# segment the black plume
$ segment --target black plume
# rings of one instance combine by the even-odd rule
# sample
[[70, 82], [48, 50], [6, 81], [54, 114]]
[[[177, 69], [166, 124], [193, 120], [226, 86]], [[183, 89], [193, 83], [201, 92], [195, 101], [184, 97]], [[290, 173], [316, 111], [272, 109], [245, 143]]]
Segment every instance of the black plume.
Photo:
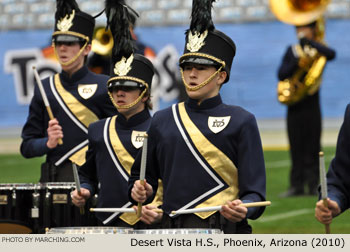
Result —
[[119, 61], [123, 56], [127, 58], [133, 53], [133, 46], [132, 37], [130, 31], [130, 15], [129, 11], [130, 7], [125, 4], [124, 0], [105, 0], [105, 6], [106, 4], [105, 10], [107, 18], [107, 24], [106, 29], [110, 28], [113, 36], [114, 41], [114, 45], [112, 51], [112, 57], [114, 62]]
[[68, 13], [69, 16], [72, 12], [72, 10], [79, 11], [80, 11], [79, 7], [75, 0], [57, 0], [56, 5], [56, 12], [55, 16], [56, 20], [60, 20], [60, 19], [65, 17]]
[[212, 19], [211, 11], [212, 9], [212, 3], [216, 1], [214, 0], [193, 0], [192, 7], [190, 30], [191, 30], [193, 34], [196, 30], [200, 33], [202, 33], [206, 30], [212, 31], [215, 28]]

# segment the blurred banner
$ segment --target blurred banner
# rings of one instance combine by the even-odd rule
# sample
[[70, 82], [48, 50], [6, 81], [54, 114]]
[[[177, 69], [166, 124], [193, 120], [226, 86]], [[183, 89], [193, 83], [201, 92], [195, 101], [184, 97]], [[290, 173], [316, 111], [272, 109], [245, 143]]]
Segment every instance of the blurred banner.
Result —
[[[229, 24], [216, 25], [216, 28], [226, 33], [235, 41], [237, 48], [237, 53], [232, 66], [230, 82], [223, 86], [221, 93], [225, 103], [241, 106], [253, 113], [259, 119], [269, 119], [284, 118], [286, 108], [277, 101], [276, 89], [277, 77], [277, 69], [282, 59], [281, 58], [288, 45], [297, 42], [294, 27], [277, 22]], [[23, 30], [0, 32], [0, 88], [0, 128], [21, 127], [25, 122], [28, 111], [28, 105], [33, 94], [34, 80], [32, 68], [34, 64], [42, 78], [60, 70], [59, 65], [55, 62], [51, 46], [50, 47], [52, 30]], [[156, 75], [153, 81], [152, 89], [152, 95], [155, 111], [169, 106], [173, 103], [184, 99], [185, 95], [178, 68], [178, 58], [183, 53], [186, 26], [172, 26], [170, 27], [137, 27], [135, 32], [139, 40], [154, 49], [156, 56], [153, 60], [156, 70]], [[350, 20], [328, 20], [326, 27], [327, 33], [327, 43], [337, 51], [337, 59], [326, 66], [323, 84], [321, 88], [321, 101], [323, 117], [330, 118], [339, 118], [343, 116], [346, 104], [350, 102], [349, 94], [350, 90], [350, 34], [347, 30], [350, 26]]]

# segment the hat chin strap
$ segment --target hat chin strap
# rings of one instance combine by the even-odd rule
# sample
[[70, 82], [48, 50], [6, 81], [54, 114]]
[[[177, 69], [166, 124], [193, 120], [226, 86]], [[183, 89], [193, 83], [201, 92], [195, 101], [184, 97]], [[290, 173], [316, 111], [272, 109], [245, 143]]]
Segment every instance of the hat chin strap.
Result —
[[88, 43], [88, 41], [86, 41], [84, 45], [80, 50], [72, 59], [67, 62], [62, 62], [59, 57], [57, 52], [56, 47], [53, 42], [52, 47], [53, 45], [54, 49], [55, 55], [60, 64], [64, 66], [70, 65], [72, 63], [77, 60], [78, 57], [80, 56], [87, 45]]
[[144, 96], [148, 89], [148, 85], [147, 84], [145, 89], [135, 101], [129, 104], [125, 105], [120, 105], [116, 104], [114, 100], [111, 92], [109, 91], [108, 90], [108, 94], [114, 106], [118, 109], [128, 109], [136, 105]]
[[187, 82], [185, 80], [183, 70], [181, 67], [180, 69], [183, 83], [188, 91], [194, 91], [198, 90], [206, 85], [219, 73], [220, 73], [223, 67], [224, 66], [220, 66], [220, 68], [215, 72], [205, 81], [201, 83], [201, 84], [194, 87], [189, 86]]

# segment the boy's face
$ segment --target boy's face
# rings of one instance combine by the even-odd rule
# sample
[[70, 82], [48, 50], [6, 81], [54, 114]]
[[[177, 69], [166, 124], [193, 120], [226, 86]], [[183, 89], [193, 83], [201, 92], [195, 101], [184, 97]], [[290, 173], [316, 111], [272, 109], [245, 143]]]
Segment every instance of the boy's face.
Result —
[[[122, 106], [128, 105], [134, 102], [140, 96], [141, 92], [142, 91], [138, 88], [132, 87], [125, 87], [121, 86], [123, 87], [114, 87], [112, 91], [112, 96], [114, 100], [114, 101], [117, 105]], [[127, 118], [143, 110], [145, 106], [145, 102], [148, 98], [143, 97], [139, 102], [130, 108], [120, 108], [119, 107], [118, 112], [122, 114]]]
[[[189, 63], [188, 63], [183, 65], [183, 75], [186, 82], [190, 87], [195, 87], [208, 80], [217, 70], [214, 66]], [[193, 91], [186, 89], [186, 91], [189, 97], [198, 101], [201, 102], [206, 99], [216, 96], [219, 93], [220, 87], [223, 83], [226, 77], [226, 72], [221, 72], [215, 76], [210, 82], [201, 88], [197, 90]]]
[[[76, 42], [55, 42], [54, 44], [57, 54], [60, 63], [64, 63], [68, 62], [72, 59], [78, 54], [81, 49], [81, 47], [80, 43]], [[85, 56], [87, 56], [91, 49], [91, 45], [89, 43], [84, 49], [80, 55], [71, 63], [67, 65], [63, 65], [61, 64], [62, 69], [67, 72], [69, 73], [73, 73], [80, 69], [84, 64], [84, 60]]]

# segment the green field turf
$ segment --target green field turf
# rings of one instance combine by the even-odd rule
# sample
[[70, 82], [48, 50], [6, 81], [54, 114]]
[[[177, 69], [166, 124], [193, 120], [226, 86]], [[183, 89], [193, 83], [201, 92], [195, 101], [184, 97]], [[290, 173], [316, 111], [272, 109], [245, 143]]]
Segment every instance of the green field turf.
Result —
[[[290, 160], [288, 151], [269, 151], [264, 152], [265, 157], [267, 181], [267, 200], [271, 201], [272, 205], [267, 207], [262, 217], [254, 221], [250, 221], [254, 233], [268, 234], [279, 233], [295, 234], [306, 233], [324, 233], [324, 226], [314, 219], [314, 209], [317, 198], [316, 196], [309, 196], [295, 197], [282, 199], [278, 197], [280, 193], [288, 189], [289, 181]], [[40, 175], [40, 164], [43, 162], [44, 158], [26, 159], [17, 154], [0, 155], [0, 183], [36, 183]], [[331, 225], [331, 233], [350, 233], [350, 210], [335, 219]], [[335, 148], [324, 148], [325, 153], [326, 167], [328, 167], [330, 161], [334, 154]]]
[[[320, 224], [314, 217], [314, 212], [315, 204], [317, 200], [317, 196], [304, 196], [285, 198], [279, 198], [278, 195], [282, 192], [288, 189], [289, 183], [290, 160], [288, 151], [265, 151], [264, 154], [266, 167], [267, 185], [267, 199], [272, 202], [271, 206], [267, 207], [262, 217], [254, 221], [249, 221], [253, 228], [254, 233], [281, 233], [293, 234], [304, 233], [325, 233], [324, 225]], [[331, 225], [331, 233], [350, 233], [350, 212], [349, 210], [335, 219]], [[329, 164], [335, 153], [335, 148], [328, 147], [324, 149], [326, 164], [327, 169]]]
[[24, 159], [21, 155], [17, 154], [0, 154], [0, 183], [37, 183], [40, 177], [40, 166], [44, 161], [44, 157], [40, 158]]

